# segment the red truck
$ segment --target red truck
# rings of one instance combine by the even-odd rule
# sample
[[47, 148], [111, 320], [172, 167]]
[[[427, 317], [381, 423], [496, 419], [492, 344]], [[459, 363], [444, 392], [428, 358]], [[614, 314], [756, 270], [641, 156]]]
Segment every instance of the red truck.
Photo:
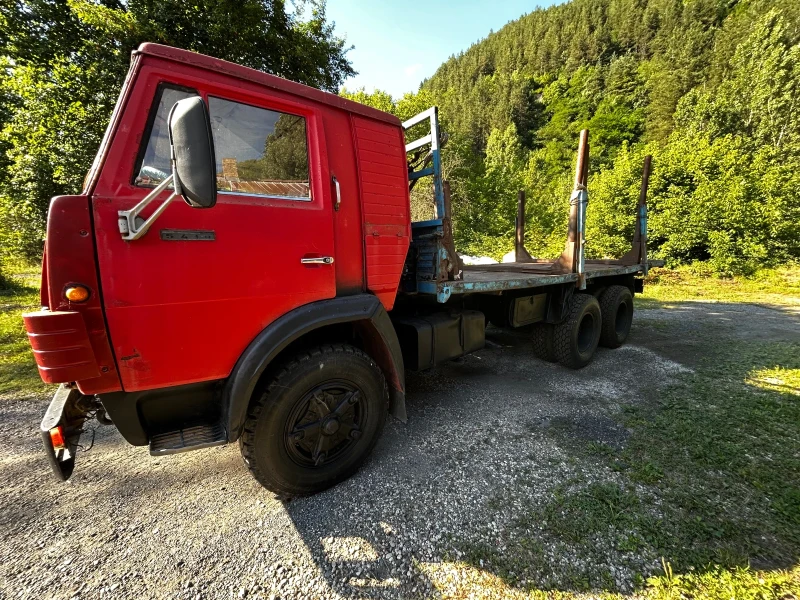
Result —
[[[582, 134], [566, 249], [558, 261], [531, 259], [523, 245], [524, 205], [517, 221], [516, 263], [463, 266], [453, 244], [447, 183], [441, 179], [441, 138], [435, 106], [403, 124], [393, 115], [312, 88], [214, 58], [155, 44], [143, 44], [133, 53], [131, 66], [104, 138], [80, 195], [54, 197], [49, 210], [41, 287], [41, 310], [23, 316], [42, 380], [61, 384], [41, 424], [43, 443], [55, 475], [65, 481], [73, 471], [79, 440], [89, 418], [114, 425], [131, 445], [149, 445], [152, 456], [238, 442], [246, 464], [258, 482], [282, 496], [310, 495], [352, 475], [375, 445], [388, 413], [405, 421], [405, 370], [423, 370], [483, 347], [486, 322], [502, 327], [526, 327], [538, 356], [576, 369], [589, 362], [598, 344], [614, 348], [625, 342], [632, 322], [634, 293], [640, 291], [649, 262], [646, 253], [646, 165], [632, 250], [620, 260], [587, 261], [583, 258], [588, 144]], [[411, 223], [410, 188], [419, 180], [432, 181], [433, 219]]]

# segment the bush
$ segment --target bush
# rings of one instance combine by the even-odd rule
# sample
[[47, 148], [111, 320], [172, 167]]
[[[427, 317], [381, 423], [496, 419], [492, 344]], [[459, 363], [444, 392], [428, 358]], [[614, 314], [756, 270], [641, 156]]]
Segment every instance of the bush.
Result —
[[791, 160], [792, 150], [780, 152], [766, 145], [752, 152], [741, 138], [728, 135], [711, 140], [699, 133], [673, 133], [665, 146], [640, 145], [632, 149], [625, 147], [617, 156], [612, 169], [594, 176], [590, 183], [590, 208], [587, 220], [588, 253], [593, 257], [619, 256], [629, 247], [633, 232], [634, 213], [639, 190], [643, 157], [647, 152], [653, 152], [653, 166], [648, 197], [649, 249], [672, 266], [706, 260], [714, 271], [721, 274], [751, 274], [761, 267], [779, 264], [797, 257], [800, 237], [800, 210], [792, 192], [800, 183], [796, 161]]

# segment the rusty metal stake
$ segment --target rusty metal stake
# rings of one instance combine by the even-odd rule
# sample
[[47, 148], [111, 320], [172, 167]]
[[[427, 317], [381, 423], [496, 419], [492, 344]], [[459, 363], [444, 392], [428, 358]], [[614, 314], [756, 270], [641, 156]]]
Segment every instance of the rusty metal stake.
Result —
[[453, 236], [452, 223], [451, 196], [450, 183], [446, 180], [442, 180], [443, 201], [442, 230], [443, 234], [440, 243], [445, 252], [441, 259], [439, 267], [437, 280], [456, 280], [461, 279], [461, 274], [463, 270], [463, 265], [460, 258], [457, 253]]
[[579, 289], [586, 289], [584, 252], [585, 238], [586, 206], [588, 202], [588, 195], [586, 186], [588, 178], [589, 156], [588, 129], [581, 130], [575, 171], [574, 188], [570, 200], [570, 210], [567, 242], [563, 253], [552, 265], [552, 270], [564, 273], [574, 272], [578, 274], [578, 280], [576, 284]]
[[534, 261], [524, 246], [525, 218], [525, 194], [524, 190], [518, 190], [517, 214], [515, 224], [515, 262], [520, 263], [526, 263]]
[[644, 159], [641, 188], [637, 206], [635, 227], [632, 245], [632, 249], [619, 261], [623, 264], [627, 264], [631, 265], [642, 264], [644, 276], [648, 274], [647, 243], [647, 195], [649, 184], [649, 179], [651, 172], [651, 167], [652, 155], [647, 155]]

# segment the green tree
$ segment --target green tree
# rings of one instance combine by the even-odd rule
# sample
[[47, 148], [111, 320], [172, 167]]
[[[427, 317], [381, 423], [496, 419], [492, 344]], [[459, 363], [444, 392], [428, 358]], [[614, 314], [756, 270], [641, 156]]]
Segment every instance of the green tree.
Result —
[[39, 254], [48, 202], [53, 195], [78, 192], [97, 148], [127, 70], [131, 51], [144, 41], [153, 41], [198, 51], [329, 90], [336, 90], [347, 76], [354, 74], [344, 40], [334, 35], [332, 26], [326, 19], [324, 1], [307, 0], [294, 3], [295, 11], [287, 12], [284, 0], [204, 1], [192, 3], [133, 0], [124, 3], [113, 0], [99, 4], [85, 0], [27, 0], [0, 4], [0, 34], [3, 87], [0, 97], [0, 149], [4, 150], [5, 168], [0, 171], [0, 246], [32, 256]]
[[308, 181], [308, 157], [305, 118], [282, 113], [275, 124], [274, 131], [267, 136], [263, 155], [260, 159], [244, 161], [238, 164], [238, 172], [241, 179], [249, 181], [267, 181], [271, 180], [290, 181]]
[[525, 152], [518, 137], [515, 125], [511, 124], [503, 130], [495, 129], [489, 135], [485, 157], [478, 176], [471, 177], [461, 192], [466, 196], [456, 222], [456, 241], [460, 249], [469, 254], [485, 254], [498, 259], [512, 248], [517, 191], [523, 188]]
[[98, 82], [113, 83], [113, 76], [98, 65], [99, 69], [88, 69], [65, 60], [57, 62], [48, 70], [31, 65], [17, 67], [8, 82], [11, 93], [18, 99], [19, 105], [2, 132], [2, 138], [8, 146], [6, 157], [10, 163], [0, 185], [0, 212], [4, 248], [35, 258], [40, 253], [49, 199], [54, 195], [79, 191], [88, 168], [100, 143], [103, 132], [98, 125], [107, 119], [114, 100], [105, 96], [97, 86]]
[[723, 81], [716, 90], [700, 89], [686, 96], [675, 115], [683, 127], [699, 131], [706, 131], [710, 135], [741, 135], [748, 138], [753, 148], [768, 145], [778, 148], [790, 146], [800, 141], [800, 42], [788, 35], [786, 21], [776, 10], [770, 10], [756, 22], [749, 36], [737, 46], [731, 64], [730, 76]]
[[376, 90], [371, 93], [366, 92], [364, 86], [352, 92], [346, 88], [342, 88], [339, 93], [343, 97], [372, 107], [385, 112], [395, 113], [396, 108], [396, 104], [391, 95], [384, 91], [380, 90]]
[[[760, 266], [800, 258], [799, 204], [791, 190], [800, 160], [800, 78], [800, 4], [792, 0], [694, 0], [688, 3], [659, 0], [574, 0], [525, 15], [445, 62], [422, 86], [439, 106], [452, 136], [467, 141], [460, 161], [466, 166], [453, 203], [464, 218], [456, 221], [456, 237], [471, 253], [496, 255], [509, 246], [516, 184], [526, 190], [528, 216], [527, 247], [539, 256], [555, 256], [562, 248], [578, 131], [590, 129], [591, 162], [588, 250], [593, 257], [619, 256], [630, 246], [644, 154], [654, 154], [651, 182], [650, 248], [672, 264], [702, 260], [723, 273], [748, 272]], [[488, 168], [501, 134], [515, 124], [522, 156], [501, 170]]]

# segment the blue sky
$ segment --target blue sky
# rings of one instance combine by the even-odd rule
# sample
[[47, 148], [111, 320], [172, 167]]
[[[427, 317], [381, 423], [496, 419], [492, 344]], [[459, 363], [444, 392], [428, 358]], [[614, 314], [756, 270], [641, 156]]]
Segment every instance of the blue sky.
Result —
[[436, 68], [450, 56], [468, 48], [471, 44], [485, 37], [492, 30], [496, 31], [509, 21], [516, 19], [540, 6], [550, 6], [555, 0], [450, 0], [424, 0], [420, 2], [390, 0], [327, 0], [327, 19], [335, 22], [337, 35], [346, 36], [348, 44], [356, 47], [347, 54], [359, 76], [346, 80], [345, 85], [349, 90], [364, 87], [369, 91], [379, 88], [397, 97], [408, 91], [416, 91], [421, 81], [435, 72]]

